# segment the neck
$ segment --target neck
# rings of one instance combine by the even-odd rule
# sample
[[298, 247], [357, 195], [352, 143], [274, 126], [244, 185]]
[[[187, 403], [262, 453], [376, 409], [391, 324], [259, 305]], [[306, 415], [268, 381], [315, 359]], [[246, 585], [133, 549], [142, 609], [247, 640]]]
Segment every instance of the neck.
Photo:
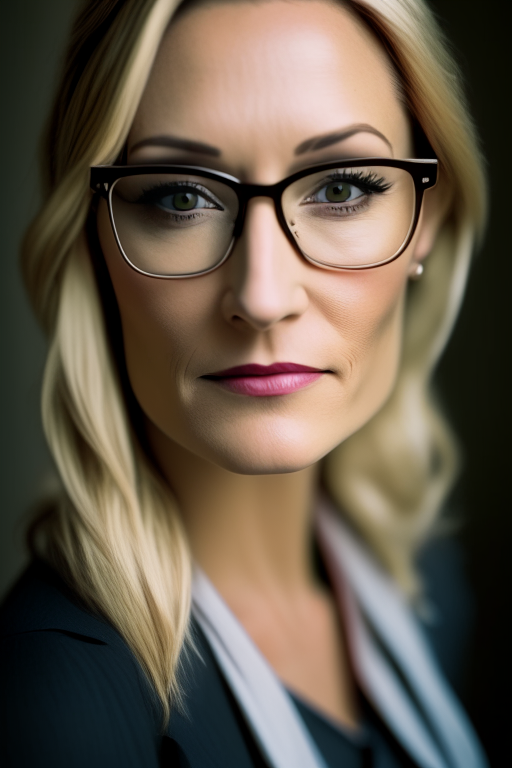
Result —
[[249, 592], [260, 595], [293, 594], [312, 586], [314, 582], [311, 551], [311, 521], [317, 475], [317, 465], [293, 473], [273, 475], [239, 475], [217, 466], [193, 454], [150, 428], [149, 439], [156, 458], [176, 497], [194, 558], [224, 596]]

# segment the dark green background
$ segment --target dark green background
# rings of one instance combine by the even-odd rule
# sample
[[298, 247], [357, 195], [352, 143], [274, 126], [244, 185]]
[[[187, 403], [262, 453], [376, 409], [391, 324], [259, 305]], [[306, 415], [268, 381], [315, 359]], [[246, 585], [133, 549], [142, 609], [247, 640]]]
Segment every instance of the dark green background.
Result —
[[[508, 24], [503, 17], [507, 3], [496, 0], [483, 3], [454, 0], [436, 0], [432, 3], [454, 45], [455, 53], [465, 75], [470, 103], [480, 130], [490, 172], [492, 213], [485, 245], [475, 261], [464, 307], [436, 377], [443, 403], [459, 435], [465, 454], [465, 470], [454, 494], [453, 505], [464, 510], [464, 523], [460, 533], [476, 605], [476, 624], [464, 698], [496, 767], [504, 764], [510, 707], [510, 650], [512, 646], [510, 595], [512, 582], [510, 570], [511, 551], [510, 453], [510, 325], [512, 298], [511, 262], [510, 123], [506, 121], [511, 96], [510, 83]], [[2, 441], [0, 591], [11, 582], [23, 562], [21, 517], [43, 485], [51, 464], [40, 428], [38, 400], [45, 345], [24, 298], [17, 266], [17, 253], [21, 235], [37, 205], [37, 147], [76, 0], [1, 0], [1, 186], [1, 374]]]

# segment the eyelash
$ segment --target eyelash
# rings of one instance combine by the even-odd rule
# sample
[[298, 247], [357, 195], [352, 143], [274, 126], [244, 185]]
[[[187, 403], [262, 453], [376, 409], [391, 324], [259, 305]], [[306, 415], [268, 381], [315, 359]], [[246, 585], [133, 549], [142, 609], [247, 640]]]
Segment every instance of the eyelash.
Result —
[[331, 182], [340, 180], [351, 183], [363, 191], [369, 194], [378, 194], [386, 192], [391, 188], [392, 184], [388, 182], [382, 177], [378, 177], [375, 172], [353, 171], [343, 171], [331, 174], [328, 178], [323, 180], [317, 187], [313, 193], [314, 195]]

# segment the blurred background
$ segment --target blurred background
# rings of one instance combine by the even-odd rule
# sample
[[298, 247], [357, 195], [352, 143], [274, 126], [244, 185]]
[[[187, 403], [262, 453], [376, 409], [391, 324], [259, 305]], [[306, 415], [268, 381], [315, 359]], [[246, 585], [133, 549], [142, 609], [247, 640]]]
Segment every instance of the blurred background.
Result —
[[[469, 101], [479, 129], [491, 179], [491, 217], [485, 245], [475, 259], [462, 313], [436, 375], [438, 394], [459, 436], [464, 454], [464, 469], [449, 505], [463, 522], [457, 534], [472, 597], [472, 625], [459, 691], [483, 740], [493, 766], [506, 765], [510, 714], [512, 623], [511, 609], [512, 509], [510, 498], [510, 444], [511, 434], [510, 383], [512, 280], [510, 186], [506, 169], [510, 166], [509, 125], [505, 115], [510, 97], [509, 40], [504, 15], [505, 3], [494, 0], [482, 4], [472, 0], [429, 0], [453, 44], [453, 50], [465, 76]], [[3, 173], [1, 188], [1, 361], [1, 439], [0, 594], [4, 593], [26, 562], [23, 546], [24, 515], [41, 490], [52, 467], [40, 426], [39, 395], [45, 345], [25, 299], [16, 260], [22, 234], [38, 205], [38, 141], [51, 100], [67, 35], [78, 0], [0, 0], [1, 154]]]

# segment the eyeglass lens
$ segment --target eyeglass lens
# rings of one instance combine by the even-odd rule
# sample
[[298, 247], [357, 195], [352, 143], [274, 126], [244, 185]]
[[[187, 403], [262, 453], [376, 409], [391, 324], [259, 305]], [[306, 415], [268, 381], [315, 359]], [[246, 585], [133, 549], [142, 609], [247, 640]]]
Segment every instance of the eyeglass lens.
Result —
[[[415, 187], [411, 175], [403, 169], [380, 166], [370, 166], [316, 172], [300, 178], [285, 189], [281, 200], [285, 220], [301, 252], [309, 259], [327, 267], [358, 267], [376, 264], [392, 258], [403, 246], [413, 222], [415, 207]], [[177, 276], [205, 272], [220, 263], [231, 248], [239, 207], [238, 196], [230, 186], [219, 181], [186, 173], [134, 175], [118, 179], [113, 186], [111, 196], [112, 218], [119, 243], [128, 261], [143, 272], [163, 276]]]

